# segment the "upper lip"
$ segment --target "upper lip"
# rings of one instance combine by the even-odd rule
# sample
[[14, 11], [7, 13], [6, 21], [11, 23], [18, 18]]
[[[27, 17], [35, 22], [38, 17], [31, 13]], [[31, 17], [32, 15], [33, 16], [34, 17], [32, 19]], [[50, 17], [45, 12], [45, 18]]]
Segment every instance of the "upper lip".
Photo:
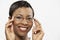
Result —
[[28, 26], [27, 26], [19, 26], [17, 27], [28, 28]]

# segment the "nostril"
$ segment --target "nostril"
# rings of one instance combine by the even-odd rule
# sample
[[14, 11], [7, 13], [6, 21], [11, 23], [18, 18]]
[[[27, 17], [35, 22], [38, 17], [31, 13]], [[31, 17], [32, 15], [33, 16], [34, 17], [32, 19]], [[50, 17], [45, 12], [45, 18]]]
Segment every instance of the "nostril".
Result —
[[23, 20], [22, 22], [23, 24], [27, 24], [27, 20]]
[[20, 28], [20, 26], [17, 27]]

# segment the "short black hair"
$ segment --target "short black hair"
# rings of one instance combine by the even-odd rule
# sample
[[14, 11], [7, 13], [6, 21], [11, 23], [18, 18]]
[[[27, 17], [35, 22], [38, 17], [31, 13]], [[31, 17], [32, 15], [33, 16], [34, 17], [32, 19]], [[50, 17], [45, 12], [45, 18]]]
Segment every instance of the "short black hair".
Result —
[[34, 11], [31, 5], [26, 1], [18, 1], [14, 2], [10, 7], [9, 14], [10, 17], [12, 17], [14, 11], [19, 8], [24, 7], [30, 7], [32, 9], [33, 13], [33, 18], [34, 16]]

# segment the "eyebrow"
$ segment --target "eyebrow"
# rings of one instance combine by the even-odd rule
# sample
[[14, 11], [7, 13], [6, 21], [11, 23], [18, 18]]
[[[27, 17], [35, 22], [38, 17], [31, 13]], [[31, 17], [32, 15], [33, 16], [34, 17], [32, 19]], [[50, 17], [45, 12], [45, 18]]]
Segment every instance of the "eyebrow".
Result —
[[33, 17], [30, 15], [26, 16], [29, 17]]
[[17, 15], [22, 16], [24, 15], [19, 14], [15, 14]]
[[[18, 14], [15, 15], [23, 16], [24, 15]], [[29, 17], [33, 17], [30, 15], [26, 16]]]

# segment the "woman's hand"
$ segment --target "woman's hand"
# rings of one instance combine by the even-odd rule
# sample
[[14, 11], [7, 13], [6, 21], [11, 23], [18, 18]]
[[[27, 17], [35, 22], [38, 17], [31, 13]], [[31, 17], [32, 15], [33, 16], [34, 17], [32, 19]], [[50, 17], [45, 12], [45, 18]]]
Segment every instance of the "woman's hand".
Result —
[[42, 40], [43, 36], [44, 36], [44, 32], [43, 31], [40, 23], [35, 19], [34, 18], [34, 22], [36, 27], [34, 29], [33, 27], [32, 34], [32, 40]]
[[15, 37], [13, 29], [13, 22], [12, 24], [13, 20], [12, 18], [10, 21], [9, 19], [5, 26], [5, 28], [6, 40], [15, 40]]

